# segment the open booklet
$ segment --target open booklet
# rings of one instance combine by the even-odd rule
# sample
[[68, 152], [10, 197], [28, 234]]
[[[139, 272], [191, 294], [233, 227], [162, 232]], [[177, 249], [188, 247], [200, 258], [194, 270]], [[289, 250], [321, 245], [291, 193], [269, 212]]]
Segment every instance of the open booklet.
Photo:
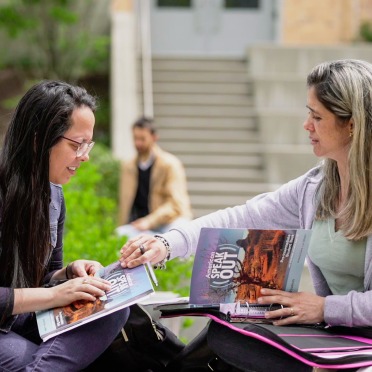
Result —
[[102, 269], [95, 275], [108, 280], [111, 284], [111, 289], [103, 296], [93, 302], [85, 301], [76, 301], [67, 306], [51, 309], [36, 312], [37, 321], [40, 337], [45, 341], [52, 337], [109, 314], [136, 303], [150, 295], [154, 290], [149, 274], [143, 264], [132, 269], [120, 267], [120, 262], [116, 262]]
[[[294, 292], [298, 291], [300, 281], [311, 235], [311, 230], [298, 229], [289, 230], [279, 229], [271, 230], [224, 228], [202, 228], [200, 234], [193, 268], [190, 291], [189, 305], [174, 305], [174, 312], [182, 312], [216, 311], [224, 315], [225, 320], [238, 321], [264, 319], [264, 312], [282, 307], [278, 305], [261, 305], [257, 303], [261, 288], [271, 288]], [[163, 315], [170, 315], [172, 305], [157, 306]]]

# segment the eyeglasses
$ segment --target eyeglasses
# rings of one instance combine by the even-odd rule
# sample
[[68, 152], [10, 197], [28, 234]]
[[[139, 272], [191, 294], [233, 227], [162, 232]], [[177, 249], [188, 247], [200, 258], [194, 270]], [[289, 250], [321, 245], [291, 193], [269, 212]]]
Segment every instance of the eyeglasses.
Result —
[[79, 142], [63, 136], [60, 137], [75, 143], [79, 145], [76, 151], [76, 157], [82, 157], [80, 156], [88, 155], [95, 143], [95, 142], [92, 141], [88, 143], [89, 142]]

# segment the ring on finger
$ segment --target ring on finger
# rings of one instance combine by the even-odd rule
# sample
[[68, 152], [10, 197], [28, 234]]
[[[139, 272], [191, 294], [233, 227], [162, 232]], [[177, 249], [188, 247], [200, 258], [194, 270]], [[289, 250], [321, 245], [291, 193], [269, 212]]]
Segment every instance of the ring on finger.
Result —
[[142, 243], [139, 247], [139, 249], [142, 255], [145, 253], [145, 248], [143, 244]]
[[292, 316], [291, 317], [295, 315], [294, 309], [291, 307], [290, 310], [290, 315], [288, 316]]
[[82, 283], [83, 284], [87, 284], [88, 283], [87, 279], [84, 279]]

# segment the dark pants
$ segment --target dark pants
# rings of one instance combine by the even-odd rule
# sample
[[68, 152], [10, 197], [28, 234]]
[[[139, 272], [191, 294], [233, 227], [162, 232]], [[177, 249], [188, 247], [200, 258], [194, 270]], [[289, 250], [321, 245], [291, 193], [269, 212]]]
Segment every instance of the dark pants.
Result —
[[38, 333], [35, 317], [26, 321], [22, 319], [22, 326], [19, 324], [15, 324], [9, 333], [0, 333], [0, 371], [36, 371], [69, 372], [78, 371], [84, 368], [94, 361], [111, 343], [124, 325], [129, 315], [129, 309], [123, 309], [59, 335], [45, 342], [41, 342]]

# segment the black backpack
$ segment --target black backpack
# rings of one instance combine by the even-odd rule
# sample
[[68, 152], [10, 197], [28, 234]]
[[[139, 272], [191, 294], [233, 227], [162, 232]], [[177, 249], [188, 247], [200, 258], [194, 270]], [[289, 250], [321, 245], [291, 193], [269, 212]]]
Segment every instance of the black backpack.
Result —
[[87, 368], [83, 371], [90, 372], [107, 370], [111, 372], [119, 371], [134, 372], [156, 372], [163, 371], [168, 363], [172, 360], [184, 349], [185, 345], [177, 337], [173, 332], [159, 322], [155, 321], [151, 316], [141, 305], [135, 304], [130, 307], [130, 315], [124, 327], [106, 351], [100, 356]]

